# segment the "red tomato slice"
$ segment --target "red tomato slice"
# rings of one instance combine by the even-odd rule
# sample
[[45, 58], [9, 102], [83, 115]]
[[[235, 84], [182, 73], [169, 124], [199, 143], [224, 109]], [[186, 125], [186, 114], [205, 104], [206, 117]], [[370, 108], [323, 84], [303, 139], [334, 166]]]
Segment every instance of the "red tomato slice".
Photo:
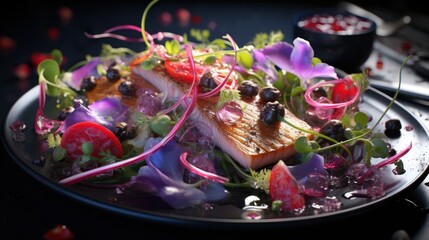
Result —
[[[193, 79], [193, 72], [189, 63], [187, 60], [171, 61], [173, 60], [166, 60], [164, 64], [166, 68], [167, 73], [175, 80], [181, 82], [192, 83]], [[197, 75], [197, 80], [199, 80], [204, 73], [209, 69], [214, 72], [213, 76], [217, 84], [220, 84], [228, 74], [230, 70], [227, 66], [205, 66], [197, 64], [196, 63], [195, 67]], [[235, 88], [238, 81], [238, 75], [233, 71], [225, 85], [227, 89]]]
[[[192, 83], [194, 78], [194, 72], [193, 72], [190, 64], [189, 61], [185, 60], [174, 61], [170, 60], [166, 60], [164, 64], [167, 72], [174, 80], [181, 82]], [[197, 81], [201, 77], [208, 67], [196, 64], [195, 63], [195, 68], [197, 75]]]
[[[343, 79], [345, 80], [334, 85], [331, 95], [331, 99], [333, 103], [341, 103], [349, 101], [355, 97], [357, 93], [358, 90], [356, 86], [351, 79]], [[344, 113], [345, 112], [345, 108], [335, 108], [331, 118], [338, 119], [340, 119]]]
[[331, 99], [333, 103], [339, 103], [346, 102], [352, 99], [357, 93], [357, 88], [354, 84], [352, 80], [348, 79], [344, 79], [344, 81], [338, 83], [333, 87], [331, 95]]
[[101, 157], [100, 152], [109, 152], [118, 158], [122, 158], [122, 146], [119, 140], [110, 130], [99, 124], [94, 122], [80, 122], [71, 126], [64, 132], [62, 136], [61, 145], [66, 151], [69, 157], [73, 159], [77, 159], [83, 154], [82, 149], [82, 145], [84, 142], [88, 142], [92, 144], [93, 148], [92, 156], [97, 157]]

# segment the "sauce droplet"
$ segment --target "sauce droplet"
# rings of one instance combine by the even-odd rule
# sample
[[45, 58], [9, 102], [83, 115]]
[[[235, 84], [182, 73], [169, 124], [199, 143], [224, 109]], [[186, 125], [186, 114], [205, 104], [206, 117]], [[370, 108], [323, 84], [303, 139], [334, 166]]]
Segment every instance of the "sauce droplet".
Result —
[[403, 128], [407, 131], [411, 131], [415, 128], [411, 125], [408, 125]]

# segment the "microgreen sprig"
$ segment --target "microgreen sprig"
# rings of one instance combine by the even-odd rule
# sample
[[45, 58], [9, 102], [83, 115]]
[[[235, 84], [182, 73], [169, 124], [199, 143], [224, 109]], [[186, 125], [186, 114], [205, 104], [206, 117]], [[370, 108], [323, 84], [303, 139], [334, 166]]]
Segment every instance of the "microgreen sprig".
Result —
[[[371, 140], [366, 139], [367, 135], [373, 132], [387, 112], [391, 107], [397, 98], [399, 94], [400, 89], [402, 80], [402, 70], [406, 63], [412, 56], [408, 56], [402, 64], [400, 68], [398, 86], [394, 95], [390, 102], [386, 108], [376, 122], [370, 129], [366, 129], [362, 131], [355, 131], [359, 134], [355, 136], [343, 141], [339, 142], [324, 135], [318, 132], [303, 129], [293, 124], [284, 118], [279, 116], [280, 120], [293, 127], [301, 131], [312, 134], [315, 136], [323, 138], [332, 142], [333, 144], [322, 148], [318, 148], [313, 145], [309, 144], [309, 141], [307, 137], [300, 137], [306, 139], [298, 139], [295, 144], [296, 144], [295, 149], [302, 150], [302, 153], [306, 156], [311, 156], [311, 152], [318, 152], [323, 151], [337, 147], [343, 148], [348, 154], [348, 156], [353, 156], [350, 151], [346, 146], [346, 144], [350, 144], [356, 141], [361, 140], [365, 142], [367, 147], [369, 150], [366, 159], [368, 160], [370, 156], [375, 153], [380, 157], [384, 156], [385, 158], [387, 153], [384, 142], [379, 138], [375, 138]], [[365, 119], [363, 119], [361, 115], [357, 114], [357, 117], [355, 114], [355, 120], [358, 124], [358, 127], [361, 128], [365, 123]], [[309, 147], [303, 146], [299, 146], [306, 143]]]

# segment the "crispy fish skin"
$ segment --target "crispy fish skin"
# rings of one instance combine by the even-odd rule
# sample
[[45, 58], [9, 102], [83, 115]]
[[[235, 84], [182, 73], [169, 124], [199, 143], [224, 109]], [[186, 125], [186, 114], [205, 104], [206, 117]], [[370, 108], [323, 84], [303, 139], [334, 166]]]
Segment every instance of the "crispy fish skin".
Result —
[[[260, 104], [257, 97], [251, 101], [242, 101], [247, 105], [243, 109], [243, 118], [231, 126], [215, 119], [216, 107], [218, 96], [208, 98], [197, 100], [197, 104], [190, 118], [194, 120], [201, 121], [212, 127], [213, 134], [212, 139], [217, 146], [239, 163], [243, 168], [255, 170], [275, 163], [282, 159], [286, 159], [296, 154], [294, 147], [294, 143], [296, 139], [302, 136], [306, 136], [312, 139], [312, 135], [298, 130], [283, 122], [272, 125], [267, 125], [259, 120]], [[160, 91], [166, 93], [169, 99], [177, 99], [186, 92], [186, 88], [169, 77], [162, 69], [152, 70], [145, 70], [137, 67], [133, 69], [133, 73], [149, 82], [153, 85]], [[298, 118], [285, 108], [285, 118], [289, 121], [303, 129], [309, 130], [313, 129], [306, 122]]]

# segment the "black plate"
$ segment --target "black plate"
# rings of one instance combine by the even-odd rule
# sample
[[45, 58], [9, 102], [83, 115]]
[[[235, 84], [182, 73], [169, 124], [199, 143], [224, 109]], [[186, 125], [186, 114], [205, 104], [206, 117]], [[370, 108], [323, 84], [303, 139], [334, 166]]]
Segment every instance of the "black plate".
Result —
[[[79, 184], [71, 186], [62, 186], [50, 177], [49, 165], [48, 161], [43, 168], [31, 163], [43, 154], [44, 147], [38, 136], [33, 132], [33, 123], [38, 103], [39, 88], [36, 86], [20, 98], [12, 107], [3, 120], [2, 127], [2, 140], [6, 149], [15, 162], [26, 172], [50, 188], [76, 200], [105, 210], [137, 218], [153, 221], [175, 224], [192, 224], [196, 226], [206, 227], [235, 228], [240, 226], [265, 227], [287, 227], [310, 224], [317, 222], [344, 218], [363, 213], [380, 205], [404, 195], [421, 183], [429, 172], [429, 134], [421, 122], [417, 119], [399, 103], [394, 103], [377, 128], [378, 132], [384, 130], [384, 121], [393, 118], [398, 118], [403, 126], [401, 138], [389, 140], [393, 147], [398, 150], [404, 149], [411, 141], [414, 147], [402, 158], [406, 170], [406, 174], [398, 175], [392, 174], [393, 164], [383, 169], [386, 188], [384, 196], [377, 199], [358, 198], [350, 200], [343, 198], [342, 194], [351, 190], [347, 187], [330, 191], [330, 195], [334, 195], [344, 204], [340, 210], [333, 212], [326, 212], [315, 215], [309, 207], [302, 215], [295, 216], [288, 214], [275, 214], [267, 210], [257, 211], [260, 219], [248, 219], [249, 215], [254, 216], [252, 211], [242, 209], [244, 198], [248, 193], [242, 192], [234, 193], [232, 201], [225, 204], [216, 204], [204, 207], [191, 208], [180, 210], [171, 209], [158, 198], [146, 195], [142, 195], [139, 201], [130, 200], [124, 196], [115, 194], [115, 188], [96, 188]], [[360, 109], [372, 115], [375, 123], [392, 99], [377, 90], [370, 88], [365, 93]], [[12, 138], [13, 133], [9, 126], [16, 120], [23, 120], [29, 128], [25, 131], [26, 137], [26, 142], [14, 142]], [[58, 111], [54, 107], [55, 101], [48, 99], [45, 109], [45, 114], [54, 119]], [[413, 130], [405, 130], [407, 126], [412, 126]]]

